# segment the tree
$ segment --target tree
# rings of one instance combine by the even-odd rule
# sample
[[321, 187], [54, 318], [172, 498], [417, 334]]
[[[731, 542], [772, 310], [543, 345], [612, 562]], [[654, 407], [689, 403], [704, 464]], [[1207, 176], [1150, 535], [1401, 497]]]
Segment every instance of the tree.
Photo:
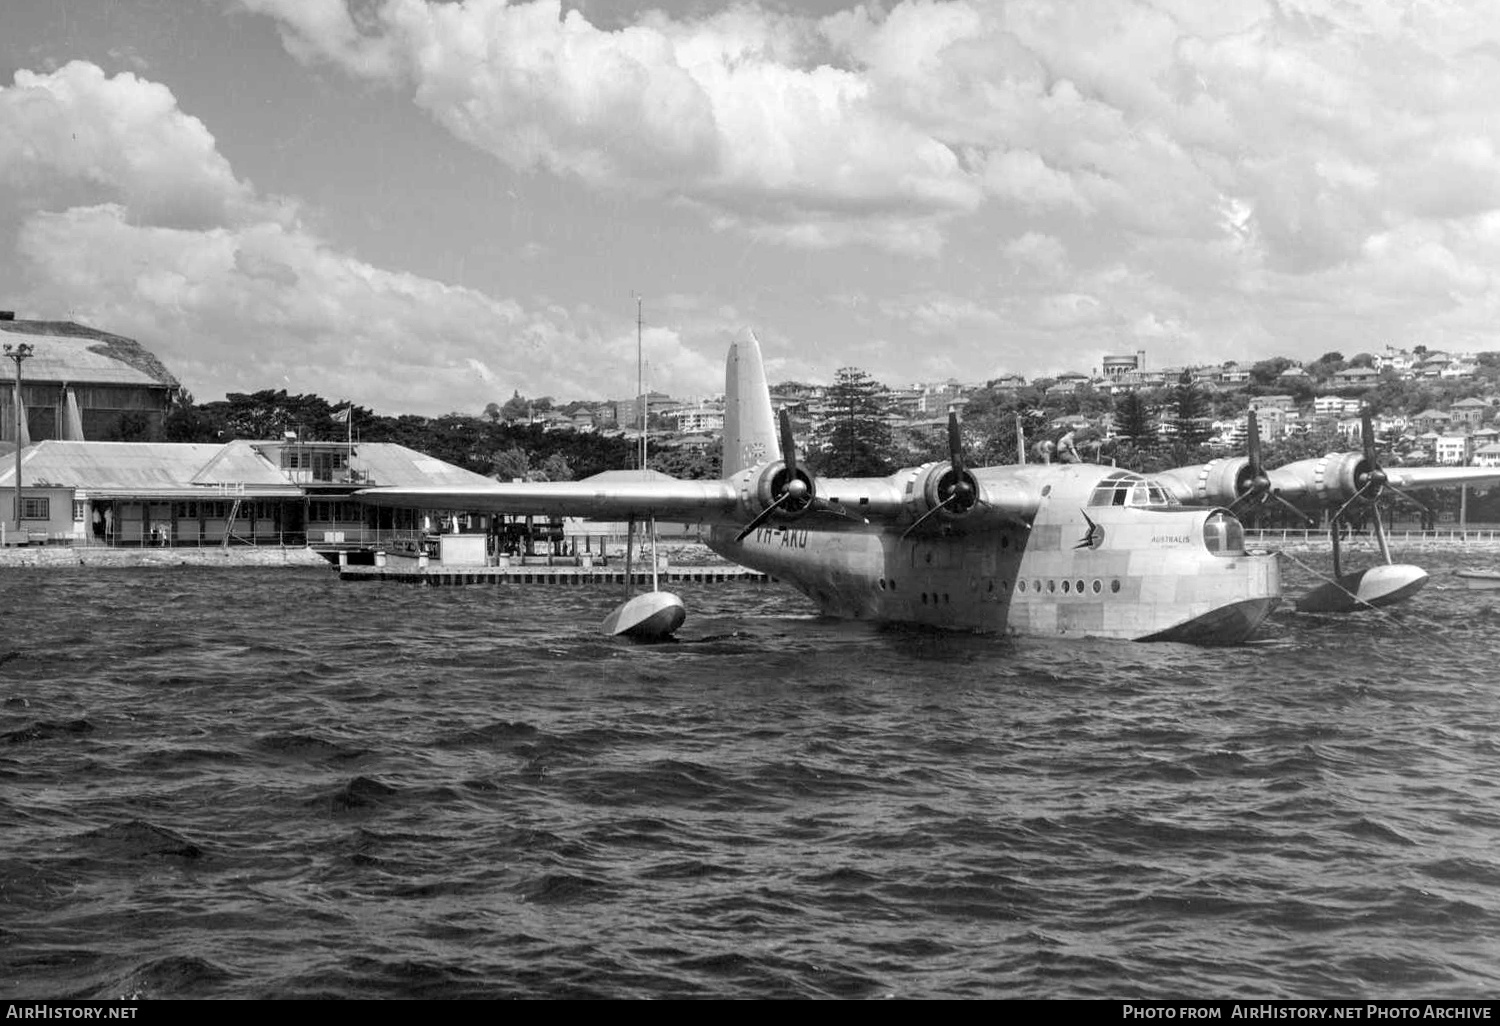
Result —
[[1130, 442], [1135, 449], [1146, 450], [1157, 442], [1157, 427], [1153, 411], [1139, 392], [1131, 391], [1118, 396], [1115, 403], [1115, 433], [1121, 438]]
[[837, 373], [834, 384], [827, 390], [825, 397], [829, 412], [829, 419], [819, 440], [819, 451], [810, 455], [809, 461], [818, 473], [833, 476], [881, 476], [891, 472], [893, 468], [894, 443], [886, 417], [888, 406], [885, 387], [857, 368], [842, 368]]
[[494, 402], [490, 402], [485, 407], [483, 411], [483, 416], [492, 423], [497, 423], [502, 419], [503, 415], [501, 407]]
[[182, 390], [175, 397], [170, 410], [163, 421], [163, 433], [166, 441], [176, 443], [211, 443], [221, 441], [224, 426], [205, 409], [196, 405], [187, 390]]
[[1276, 357], [1258, 362], [1251, 367], [1250, 372], [1251, 381], [1255, 384], [1267, 388], [1273, 387], [1284, 372], [1294, 366], [1293, 360], [1283, 357]]
[[649, 455], [648, 463], [649, 468], [679, 479], [702, 480], [717, 479], [721, 473], [722, 439], [716, 439], [711, 445], [701, 450], [682, 447], [656, 449]]
[[1194, 449], [1206, 443], [1212, 434], [1212, 429], [1207, 398], [1194, 380], [1190, 371], [1184, 370], [1179, 377], [1176, 385], [1172, 390], [1169, 400], [1172, 410], [1177, 444], [1184, 448]]
[[560, 453], [553, 453], [545, 458], [540, 469], [534, 479], [555, 482], [569, 481], [573, 479], [573, 472], [565, 458]]
[[507, 400], [501, 408], [501, 419], [512, 422], [529, 419], [530, 401], [524, 397], [516, 389], [511, 399]]
[[491, 459], [491, 475], [501, 481], [527, 480], [531, 471], [530, 460], [526, 451], [515, 446], [497, 453]]

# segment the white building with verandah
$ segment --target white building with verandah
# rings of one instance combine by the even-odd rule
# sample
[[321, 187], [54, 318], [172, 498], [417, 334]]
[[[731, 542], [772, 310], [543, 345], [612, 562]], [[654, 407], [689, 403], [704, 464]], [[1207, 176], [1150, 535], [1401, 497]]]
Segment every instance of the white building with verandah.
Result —
[[[214, 443], [92, 442], [45, 440], [23, 450], [21, 464], [21, 530], [5, 530], [4, 544], [147, 546], [366, 544], [417, 539], [425, 525], [454, 519], [476, 532], [488, 526], [462, 511], [388, 508], [363, 505], [352, 497], [356, 490], [374, 486], [474, 488], [491, 487], [492, 480], [394, 443], [304, 442], [293, 440]], [[8, 461], [0, 471], [0, 501], [8, 505], [15, 490], [15, 466]]]

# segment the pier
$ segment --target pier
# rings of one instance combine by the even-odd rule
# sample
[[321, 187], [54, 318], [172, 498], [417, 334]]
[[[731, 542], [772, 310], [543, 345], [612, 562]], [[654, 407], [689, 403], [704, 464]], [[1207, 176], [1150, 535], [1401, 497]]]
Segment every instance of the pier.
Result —
[[[392, 565], [378, 566], [343, 565], [338, 568], [339, 579], [345, 581], [379, 581], [422, 584], [430, 586], [515, 584], [522, 585], [624, 585], [628, 577], [623, 569], [573, 566], [443, 566], [435, 563], [419, 566], [410, 564], [403, 566]], [[719, 566], [682, 566], [660, 571], [656, 577], [662, 584], [744, 582], [763, 583], [771, 579], [765, 574], [734, 565]], [[637, 570], [628, 575], [632, 583], [649, 587], [652, 583], [652, 572]]]

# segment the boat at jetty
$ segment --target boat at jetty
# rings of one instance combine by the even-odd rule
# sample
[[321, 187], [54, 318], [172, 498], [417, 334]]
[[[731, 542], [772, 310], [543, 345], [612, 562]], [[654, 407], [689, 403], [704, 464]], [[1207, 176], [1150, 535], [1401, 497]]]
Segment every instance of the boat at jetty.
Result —
[[1500, 589], [1500, 570], [1465, 569], [1454, 571], [1455, 575], [1462, 579], [1466, 587], [1472, 590]]

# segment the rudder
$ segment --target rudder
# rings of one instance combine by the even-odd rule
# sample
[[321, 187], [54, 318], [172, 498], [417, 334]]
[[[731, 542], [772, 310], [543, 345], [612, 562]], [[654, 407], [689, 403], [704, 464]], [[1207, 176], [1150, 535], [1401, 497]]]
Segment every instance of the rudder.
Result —
[[747, 330], [730, 347], [726, 362], [725, 395], [725, 421], [722, 452], [723, 475], [726, 479], [739, 471], [775, 459], [778, 451], [777, 432], [759, 345], [753, 331]]

